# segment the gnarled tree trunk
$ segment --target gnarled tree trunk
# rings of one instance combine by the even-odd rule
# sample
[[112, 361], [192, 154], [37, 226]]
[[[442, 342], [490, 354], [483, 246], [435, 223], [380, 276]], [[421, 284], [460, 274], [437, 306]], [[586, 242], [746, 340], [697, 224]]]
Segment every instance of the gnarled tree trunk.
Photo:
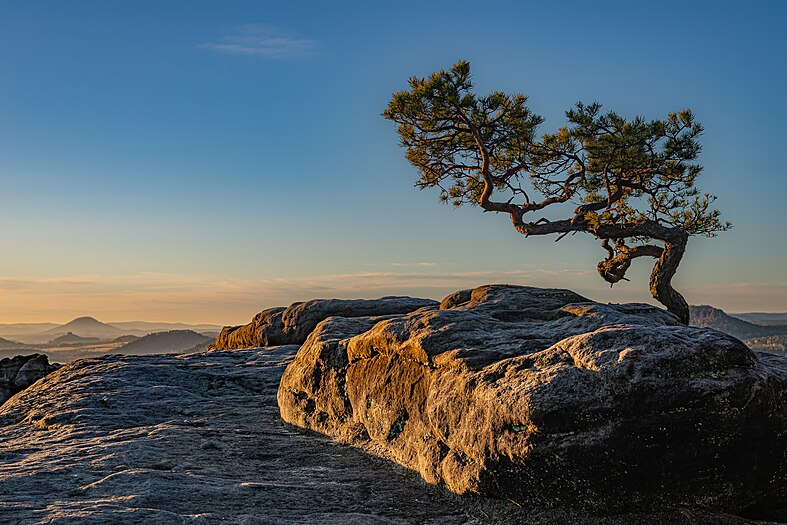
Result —
[[688, 238], [688, 234], [681, 230], [674, 241], [665, 241], [663, 251], [654, 266], [650, 278], [649, 287], [653, 297], [667, 307], [668, 311], [676, 315], [682, 323], [688, 325], [690, 316], [688, 304], [682, 295], [672, 287], [671, 281], [675, 274], [686, 248]]
[[661, 228], [659, 232], [664, 248], [652, 245], [639, 245], [630, 247], [621, 242], [617, 242], [614, 250], [606, 237], [601, 245], [608, 251], [609, 256], [597, 265], [598, 272], [603, 279], [611, 284], [626, 280], [625, 275], [630, 266], [633, 259], [646, 256], [653, 257], [657, 259], [652, 271], [650, 279], [650, 289], [652, 296], [667, 308], [672, 313], [676, 315], [683, 324], [689, 324], [689, 307], [682, 295], [672, 287], [671, 281], [675, 274], [686, 248], [688, 238], [688, 234], [680, 228], [668, 229]]

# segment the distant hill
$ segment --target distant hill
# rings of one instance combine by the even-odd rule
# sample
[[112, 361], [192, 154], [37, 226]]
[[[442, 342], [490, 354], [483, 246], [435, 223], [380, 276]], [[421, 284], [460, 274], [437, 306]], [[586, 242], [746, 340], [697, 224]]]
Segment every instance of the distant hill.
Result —
[[56, 345], [87, 344], [98, 342], [101, 339], [94, 337], [84, 337], [78, 336], [72, 333], [73, 332], [69, 332], [53, 339], [48, 343]]
[[125, 335], [116, 338], [111, 342], [124, 343], [129, 343], [137, 340], [141, 338], [140, 336], [132, 335]]
[[181, 353], [199, 351], [199, 346], [210, 342], [212, 339], [190, 330], [174, 330], [172, 331], [153, 333], [138, 339], [116, 349], [113, 353], [120, 353], [129, 355], [168, 353]]
[[692, 326], [712, 328], [729, 334], [740, 339], [746, 339], [778, 335], [787, 334], [787, 326], [782, 325], [766, 326], [755, 324], [729, 315], [722, 310], [706, 305], [690, 306], [690, 323]]
[[100, 339], [113, 339], [128, 333], [119, 328], [99, 321], [92, 317], [79, 317], [67, 323], [45, 331], [38, 335], [43, 336], [58, 337], [70, 333], [80, 337], [94, 337]]
[[0, 324], [0, 336], [5, 337], [10, 337], [40, 333], [46, 330], [57, 327], [58, 325], [54, 323], [14, 323], [10, 324]]
[[787, 325], [787, 313], [773, 313], [753, 312], [751, 313], [734, 313], [728, 315], [759, 325]]
[[195, 324], [141, 321], [125, 321], [114, 323], [103, 323], [92, 317], [81, 317], [62, 325], [51, 323], [24, 323], [0, 324], [0, 337], [17, 341], [27, 344], [38, 344], [47, 343], [52, 339], [71, 332], [79, 337], [96, 337], [104, 341], [110, 341], [126, 335], [143, 336], [154, 333], [177, 330], [191, 330], [215, 338], [222, 329], [221, 325], [202, 323]]
[[132, 321], [126, 321], [122, 322], [113, 322], [111, 325], [121, 329], [126, 333], [143, 335], [160, 332], [179, 330], [191, 330], [199, 333], [206, 332], [218, 332], [222, 329], [222, 325], [204, 324], [169, 323], [161, 322]]
[[0, 337], [0, 350], [17, 349], [22, 349], [28, 346], [23, 343], [11, 340], [5, 339]]

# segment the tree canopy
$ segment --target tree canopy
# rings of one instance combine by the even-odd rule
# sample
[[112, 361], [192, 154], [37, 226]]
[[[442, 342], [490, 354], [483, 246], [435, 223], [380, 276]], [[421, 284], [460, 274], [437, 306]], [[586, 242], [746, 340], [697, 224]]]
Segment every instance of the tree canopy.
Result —
[[[670, 285], [691, 235], [711, 236], [730, 227], [711, 206], [716, 196], [701, 192], [695, 183], [703, 168], [697, 161], [703, 129], [689, 109], [670, 114], [664, 119], [648, 120], [640, 116], [628, 119], [613, 112], [603, 112], [600, 103], [579, 104], [565, 113], [568, 124], [554, 132], [538, 134], [544, 119], [530, 110], [526, 95], [495, 92], [483, 97], [473, 92], [469, 62], [459, 61], [448, 70], [441, 70], [425, 78], [411, 77], [408, 90], [395, 93], [383, 115], [395, 123], [408, 160], [419, 172], [418, 188], [438, 188], [441, 200], [458, 206], [463, 204], [478, 205], [485, 211], [508, 213], [515, 228], [525, 236], [585, 232], [598, 238], [607, 256], [598, 265], [598, 272], [610, 285], [622, 280], [633, 259], [643, 256], [657, 258], [650, 279], [650, 293], [686, 324], [690, 313], [685, 299]], [[565, 219], [553, 220], [538, 216], [545, 208], [565, 210]]]

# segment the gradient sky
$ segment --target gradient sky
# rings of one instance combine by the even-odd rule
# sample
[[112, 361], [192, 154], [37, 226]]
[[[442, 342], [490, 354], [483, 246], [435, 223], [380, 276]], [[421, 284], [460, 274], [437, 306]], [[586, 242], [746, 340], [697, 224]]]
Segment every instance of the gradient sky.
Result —
[[638, 261], [627, 282], [610, 289], [596, 274], [595, 265], [605, 253], [590, 237], [522, 239], [504, 217], [440, 205], [434, 192], [414, 190], [415, 172], [405, 160], [392, 124], [379, 116], [393, 92], [405, 88], [407, 78], [447, 67], [460, 58], [470, 60], [478, 92], [498, 89], [528, 93], [532, 109], [546, 118], [545, 132], [564, 124], [563, 112], [577, 101], [598, 101], [620, 113], [655, 118], [689, 106], [705, 127], [701, 188], [719, 195], [718, 206], [736, 227], [715, 239], [693, 238], [675, 283], [692, 304], [710, 303], [730, 311], [787, 311], [787, 264], [784, 148], [787, 107], [787, 2], [694, 2], [451, 2], [0, 1], [0, 322], [65, 321], [82, 314], [104, 319], [242, 323], [262, 308], [317, 297], [371, 297], [394, 293], [438, 297], [457, 289], [493, 282], [569, 287], [599, 301], [651, 301], [646, 287], [651, 261]]

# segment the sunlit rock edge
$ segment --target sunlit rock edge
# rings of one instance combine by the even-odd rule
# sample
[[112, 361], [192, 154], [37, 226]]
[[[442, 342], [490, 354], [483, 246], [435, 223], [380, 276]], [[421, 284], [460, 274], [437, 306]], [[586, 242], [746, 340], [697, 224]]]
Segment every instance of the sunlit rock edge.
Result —
[[445, 299], [439, 308], [429, 307], [385, 320], [333, 317], [317, 325], [283, 375], [277, 398], [283, 420], [359, 447], [419, 472], [425, 479], [461, 494], [478, 494], [509, 499], [528, 506], [544, 507], [569, 505], [603, 513], [677, 506], [708, 508], [763, 517], [783, 515], [787, 491], [787, 358], [754, 353], [738, 340], [718, 331], [681, 326], [671, 314], [649, 305], [601, 305], [567, 291], [495, 285], [455, 293]]

